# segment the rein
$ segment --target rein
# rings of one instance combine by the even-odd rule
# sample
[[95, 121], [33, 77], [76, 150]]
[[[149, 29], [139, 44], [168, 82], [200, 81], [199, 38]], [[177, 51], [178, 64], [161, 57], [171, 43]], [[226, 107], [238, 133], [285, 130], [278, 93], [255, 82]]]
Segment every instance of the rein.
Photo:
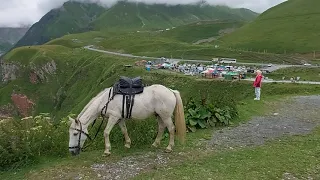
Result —
[[[82, 149], [82, 150], [88, 147], [92, 144], [93, 144], [94, 139], [96, 138], [103, 124], [105, 119], [105, 114], [104, 116], [103, 111], [107, 112], [107, 109], [108, 105], [113, 99], [115, 95], [114, 94], [111, 98], [111, 92], [113, 89], [113, 87], [109, 90], [108, 101], [104, 107], [102, 109], [100, 115], [102, 116], [102, 120], [96, 133], [93, 139], [91, 138], [89, 134], [84, 132], [82, 129], [82, 125], [80, 121], [79, 120], [75, 120], [80, 124], [80, 130], [75, 128], [69, 128], [77, 131], [81, 134], [79, 134], [78, 144], [77, 146], [69, 147], [69, 149]], [[87, 137], [91, 142], [91, 143], [82, 148], [80, 147], [81, 135], [82, 134], [83, 134], [87, 136]], [[91, 127], [93, 127], [96, 122], [97, 119], [95, 119]]]

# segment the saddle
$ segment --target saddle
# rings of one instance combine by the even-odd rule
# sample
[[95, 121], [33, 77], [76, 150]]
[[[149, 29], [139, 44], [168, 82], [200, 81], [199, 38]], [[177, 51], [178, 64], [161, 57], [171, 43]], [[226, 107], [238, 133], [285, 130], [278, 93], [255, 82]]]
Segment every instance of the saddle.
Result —
[[[143, 93], [144, 89], [144, 86], [140, 77], [131, 78], [123, 76], [121, 76], [119, 80], [119, 81], [116, 82], [113, 87], [113, 96], [117, 95], [118, 94], [123, 95], [122, 110], [122, 118], [126, 118], [129, 119], [131, 118], [132, 108], [134, 104], [134, 98], [136, 94], [140, 94]], [[126, 104], [126, 115], [125, 117], [124, 108]]]

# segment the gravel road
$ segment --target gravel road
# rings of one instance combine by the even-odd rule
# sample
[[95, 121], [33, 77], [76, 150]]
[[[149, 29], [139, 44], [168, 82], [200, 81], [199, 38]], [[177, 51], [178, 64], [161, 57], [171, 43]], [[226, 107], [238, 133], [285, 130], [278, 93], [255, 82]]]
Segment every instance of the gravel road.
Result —
[[291, 102], [283, 103], [282, 107], [278, 109], [278, 111], [268, 115], [260, 117], [256, 117], [247, 123], [234, 128], [226, 128], [221, 131], [214, 133], [212, 139], [209, 144], [212, 148], [229, 148], [250, 146], [255, 145], [259, 145], [263, 144], [267, 140], [274, 139], [286, 135], [296, 135], [310, 133], [315, 127], [320, 125], [320, 121], [319, 117], [320, 113], [320, 96], [299, 96], [291, 100]]

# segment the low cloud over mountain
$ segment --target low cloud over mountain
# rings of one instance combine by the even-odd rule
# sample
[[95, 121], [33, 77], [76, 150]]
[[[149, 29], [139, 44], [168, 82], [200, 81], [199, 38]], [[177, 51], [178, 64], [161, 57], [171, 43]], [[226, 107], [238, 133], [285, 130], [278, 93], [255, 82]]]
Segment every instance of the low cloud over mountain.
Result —
[[[60, 6], [68, 0], [9, 0], [0, 0], [0, 27], [15, 27], [33, 24], [39, 20], [42, 16], [52, 9]], [[218, 5], [226, 5], [237, 8], [241, 7], [248, 8], [254, 11], [258, 12], [262, 12], [267, 9], [273, 6], [285, 1], [286, 0], [223, 0], [206, 0], [209, 4]], [[127, 0], [133, 2], [141, 2], [153, 4], [154, 3], [164, 3], [169, 5], [184, 4], [199, 2], [199, 0], [143, 0]], [[98, 3], [104, 6], [108, 6], [109, 7], [116, 3], [119, 0], [74, 0], [72, 1], [85, 2], [89, 2]]]

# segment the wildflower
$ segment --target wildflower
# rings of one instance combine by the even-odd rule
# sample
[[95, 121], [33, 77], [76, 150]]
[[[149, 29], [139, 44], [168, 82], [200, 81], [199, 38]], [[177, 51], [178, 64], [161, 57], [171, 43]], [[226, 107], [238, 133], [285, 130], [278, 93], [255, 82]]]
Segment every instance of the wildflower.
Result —
[[29, 117], [22, 118], [21, 120], [26, 120], [33, 119], [33, 116], [29, 116]]

